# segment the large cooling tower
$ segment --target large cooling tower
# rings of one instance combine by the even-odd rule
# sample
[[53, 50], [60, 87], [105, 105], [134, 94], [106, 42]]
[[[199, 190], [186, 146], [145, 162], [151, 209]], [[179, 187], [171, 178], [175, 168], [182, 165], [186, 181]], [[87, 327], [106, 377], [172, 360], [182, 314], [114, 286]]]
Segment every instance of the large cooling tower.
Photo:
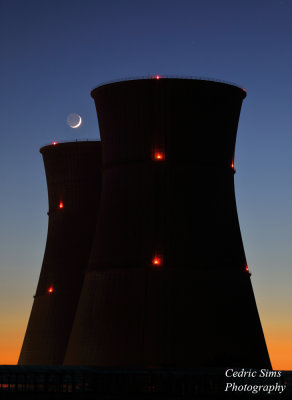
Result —
[[102, 192], [96, 232], [89, 264], [64, 363], [70, 364], [124, 367], [168, 367], [179, 368], [202, 367], [242, 367], [267, 368], [271, 366], [256, 305], [242, 242], [236, 207], [234, 188], [234, 153], [238, 121], [242, 102], [246, 95], [245, 91], [233, 85], [209, 81], [185, 79], [150, 79], [119, 82], [100, 86], [91, 92], [96, 104], [103, 149], [103, 173]]
[[49, 221], [46, 247], [41, 272], [27, 329], [18, 364], [35, 365], [61, 365], [63, 360], [84, 277], [84, 271], [87, 266], [94, 232], [96, 225], [96, 218], [99, 204], [101, 184], [101, 142], [93, 141], [85, 142], [57, 143], [43, 147], [40, 151], [43, 156], [47, 179], [49, 206]]

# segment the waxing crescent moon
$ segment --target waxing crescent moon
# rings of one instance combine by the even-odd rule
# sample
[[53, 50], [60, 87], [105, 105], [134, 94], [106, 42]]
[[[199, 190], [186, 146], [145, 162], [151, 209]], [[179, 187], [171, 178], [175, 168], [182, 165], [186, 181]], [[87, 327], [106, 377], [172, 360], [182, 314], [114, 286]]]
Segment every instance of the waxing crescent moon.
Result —
[[81, 126], [82, 122], [82, 119], [80, 115], [75, 113], [73, 114], [68, 115], [67, 119], [67, 123], [71, 129], [72, 128], [75, 129]]

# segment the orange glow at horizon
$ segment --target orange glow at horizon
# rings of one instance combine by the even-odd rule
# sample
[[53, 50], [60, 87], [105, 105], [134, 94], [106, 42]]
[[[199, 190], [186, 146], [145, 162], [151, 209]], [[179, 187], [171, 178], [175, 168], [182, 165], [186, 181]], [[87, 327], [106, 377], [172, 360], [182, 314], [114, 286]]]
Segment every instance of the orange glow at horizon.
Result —
[[[17, 364], [24, 336], [24, 327], [20, 326], [14, 328], [13, 332], [9, 331], [3, 332], [0, 336], [1, 340], [0, 345], [0, 365], [15, 365]], [[267, 342], [268, 349], [273, 369], [276, 370], [292, 370], [292, 340], [288, 338], [274, 336], [269, 338]], [[269, 332], [265, 331], [267, 337], [269, 334]]]
[[270, 334], [267, 330], [265, 333], [268, 350], [273, 370], [292, 370], [292, 343], [291, 336], [289, 336], [292, 332], [288, 335], [279, 333], [278, 335]]
[[[264, 318], [261, 318], [263, 324], [266, 341], [273, 369], [276, 370], [292, 370], [292, 325], [287, 330], [286, 320], [285, 316], [278, 320], [274, 320], [270, 316], [265, 322]], [[18, 361], [26, 327], [28, 322], [29, 314], [29, 308], [26, 313], [22, 313], [18, 315], [16, 310], [14, 317], [10, 314], [2, 317], [2, 323], [0, 333], [0, 365], [16, 365]]]
[[15, 365], [17, 364], [21, 349], [28, 320], [29, 314], [24, 310], [12, 309], [14, 310], [9, 313], [4, 312], [1, 319], [0, 340], [0, 365]]
[[[9, 338], [6, 338], [6, 340], [2, 341], [0, 345], [0, 365], [15, 365], [18, 363], [18, 359], [20, 354], [21, 347], [23, 339], [19, 334], [17, 338], [16, 335], [10, 336], [9, 334]], [[15, 334], [17, 333], [16, 331]]]

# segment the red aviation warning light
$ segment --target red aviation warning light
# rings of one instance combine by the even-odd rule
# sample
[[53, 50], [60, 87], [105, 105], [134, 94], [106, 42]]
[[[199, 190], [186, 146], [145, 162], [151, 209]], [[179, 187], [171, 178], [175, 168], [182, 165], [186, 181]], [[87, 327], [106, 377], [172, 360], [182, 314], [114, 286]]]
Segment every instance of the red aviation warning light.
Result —
[[64, 207], [63, 203], [61, 200], [58, 207], [59, 209], [63, 209]]
[[155, 255], [152, 260], [152, 265], [154, 266], [161, 267], [163, 263], [163, 260], [161, 255]]
[[57, 143], [59, 142], [55, 141], [51, 143], [53, 146], [57, 145]]
[[54, 290], [53, 287], [54, 286], [50, 286], [47, 291], [49, 293], [47, 294], [52, 294]]
[[159, 151], [155, 151], [154, 154], [154, 160], [157, 161], [163, 161], [165, 160], [165, 156], [164, 152]]
[[247, 264], [245, 266], [245, 271], [250, 275], [251, 275], [251, 271], [250, 273], [249, 268]]

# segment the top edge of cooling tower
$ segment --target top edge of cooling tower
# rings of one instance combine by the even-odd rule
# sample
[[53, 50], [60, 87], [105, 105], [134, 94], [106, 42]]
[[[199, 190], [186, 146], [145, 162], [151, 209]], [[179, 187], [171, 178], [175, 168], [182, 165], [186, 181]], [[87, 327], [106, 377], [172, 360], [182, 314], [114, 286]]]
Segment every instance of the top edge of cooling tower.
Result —
[[74, 151], [74, 150], [78, 151], [82, 149], [85, 151], [95, 150], [100, 148], [101, 144], [101, 141], [97, 140], [91, 140], [81, 141], [77, 140], [79, 141], [66, 142], [62, 142], [54, 141], [51, 143], [41, 147], [39, 151], [42, 154], [50, 152], [69, 151], [67, 150]]
[[188, 77], [180, 78], [164, 77], [160, 75], [154, 75], [156, 76], [145, 78], [137, 78], [115, 81], [113, 81], [99, 85], [91, 91], [91, 97], [94, 97], [100, 91], [110, 88], [116, 87], [131, 86], [136, 88], [141, 87], [142, 88], [154, 86], [163, 88], [164, 87], [179, 88], [183, 88], [183, 87], [196, 90], [201, 90], [205, 91], [212, 90], [212, 94], [218, 93], [218, 95], [223, 95], [223, 93], [231, 91], [238, 94], [243, 100], [247, 94], [245, 89], [236, 85], [236, 84], [218, 80], [208, 79], [192, 78]]

